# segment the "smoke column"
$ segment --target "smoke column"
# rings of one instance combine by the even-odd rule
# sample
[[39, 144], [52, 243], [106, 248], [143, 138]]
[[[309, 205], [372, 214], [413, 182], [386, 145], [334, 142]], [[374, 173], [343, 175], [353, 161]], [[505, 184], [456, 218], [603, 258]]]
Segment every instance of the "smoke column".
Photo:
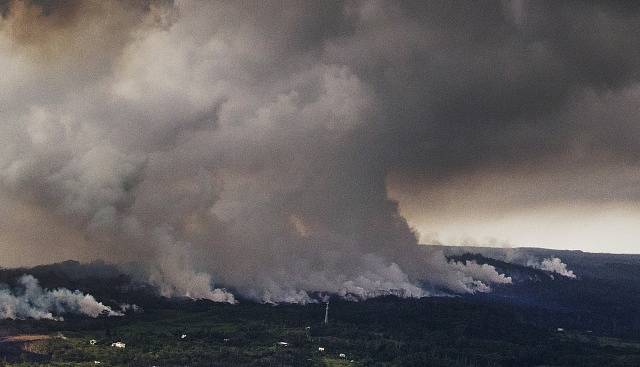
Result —
[[[14, 263], [40, 262], [60, 254], [78, 259], [103, 259], [116, 262], [141, 262], [150, 280], [167, 296], [185, 296], [234, 303], [236, 294], [266, 302], [312, 302], [312, 293], [330, 293], [361, 299], [390, 292], [410, 297], [427, 296], [433, 288], [464, 292], [486, 290], [491, 282], [509, 282], [490, 267], [448, 262], [442, 254], [420, 251], [415, 234], [387, 194], [387, 175], [399, 156], [383, 141], [406, 121], [414, 121], [410, 109], [399, 111], [418, 102], [401, 90], [415, 68], [411, 49], [422, 50], [433, 40], [419, 20], [407, 16], [407, 9], [377, 2], [310, 2], [269, 6], [260, 2], [114, 1], [13, 1], [3, 3], [0, 30], [0, 67], [4, 76], [0, 81], [0, 201], [7, 211], [2, 218]], [[26, 222], [35, 235], [25, 237]], [[379, 47], [382, 43], [395, 45], [394, 49]], [[46, 306], [38, 317], [49, 315]]]

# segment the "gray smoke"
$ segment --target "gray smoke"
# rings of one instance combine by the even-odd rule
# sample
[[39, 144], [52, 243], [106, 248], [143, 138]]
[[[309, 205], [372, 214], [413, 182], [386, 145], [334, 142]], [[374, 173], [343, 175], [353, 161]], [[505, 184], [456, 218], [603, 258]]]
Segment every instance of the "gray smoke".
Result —
[[[67, 253], [76, 258], [142, 262], [150, 279], [165, 294], [235, 303], [231, 289], [243, 296], [267, 302], [312, 302], [314, 293], [330, 293], [361, 299], [385, 293], [419, 298], [444, 287], [455, 292], [487, 291], [492, 283], [510, 283], [492, 267], [448, 262], [442, 254], [421, 252], [415, 234], [387, 194], [387, 178], [413, 170], [418, 177], [432, 171], [439, 175], [462, 169], [460, 159], [474, 157], [492, 162], [509, 155], [487, 146], [497, 135], [502, 142], [513, 134], [531, 152], [539, 141], [515, 132], [500, 134], [505, 118], [518, 118], [522, 106], [556, 108], [575, 81], [555, 78], [555, 70], [542, 67], [552, 56], [545, 44], [522, 46], [518, 37], [501, 36], [504, 30], [530, 24], [521, 7], [510, 12], [497, 1], [483, 17], [459, 4], [439, 6], [375, 1], [278, 3], [244, 2], [125, 2], [115, 1], [10, 2], [3, 8], [0, 29], [0, 111], [0, 198], [2, 206], [3, 242], [9, 243], [6, 258], [18, 263], [37, 262]], [[527, 50], [510, 69], [523, 83], [532, 82], [536, 94], [514, 85], [506, 92], [481, 78], [494, 78], [496, 62], [522, 48]], [[457, 153], [453, 131], [460, 131], [462, 143], [476, 135], [464, 122], [474, 115], [491, 125], [474, 147], [488, 154]], [[493, 53], [477, 56], [474, 42], [483, 43]], [[585, 73], [571, 76], [586, 84], [598, 84]], [[469, 85], [492, 92], [471, 94]], [[462, 126], [446, 130], [453, 120]], [[25, 222], [33, 235], [24, 235]]]
[[512, 278], [498, 273], [494, 266], [487, 264], [479, 264], [474, 261], [470, 261], [460, 262], [447, 259], [443, 251], [439, 249], [430, 249], [426, 255], [428, 267], [430, 269], [430, 273], [426, 281], [432, 288], [447, 289], [459, 293], [490, 292], [492, 284], [511, 284]]
[[18, 285], [15, 290], [7, 289], [0, 289], [0, 319], [24, 319], [28, 318], [39, 319], [64, 320], [62, 315], [67, 314], [83, 315], [95, 318], [101, 315], [112, 316], [122, 316], [123, 314], [99, 302], [91, 294], [84, 294], [77, 290], [73, 291], [63, 288], [49, 290], [41, 288], [37, 279], [30, 275], [24, 275], [18, 279]]

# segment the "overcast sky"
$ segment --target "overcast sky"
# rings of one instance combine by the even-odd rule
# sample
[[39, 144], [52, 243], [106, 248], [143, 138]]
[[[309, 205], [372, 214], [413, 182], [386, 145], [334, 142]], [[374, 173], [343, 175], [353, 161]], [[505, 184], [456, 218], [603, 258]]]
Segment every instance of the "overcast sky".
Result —
[[632, 1], [307, 1], [261, 2], [2, 0], [0, 6], [0, 267], [74, 259], [145, 262], [153, 279], [171, 292], [208, 292], [211, 277], [257, 298], [304, 299], [301, 290], [373, 289], [395, 287], [418, 293], [414, 280], [425, 276], [450, 280], [441, 263], [426, 265], [416, 260], [416, 243], [429, 243], [568, 248], [604, 252], [639, 252], [640, 149], [640, 4]]

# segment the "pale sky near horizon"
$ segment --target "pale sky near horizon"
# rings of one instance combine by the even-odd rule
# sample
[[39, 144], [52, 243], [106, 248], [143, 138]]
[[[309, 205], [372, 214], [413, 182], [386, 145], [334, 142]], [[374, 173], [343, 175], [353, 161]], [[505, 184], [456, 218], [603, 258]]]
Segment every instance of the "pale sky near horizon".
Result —
[[420, 234], [420, 243], [427, 244], [503, 247], [535, 247], [565, 250], [581, 250], [586, 252], [605, 253], [640, 254], [640, 210], [629, 208], [604, 208], [597, 210], [577, 210], [570, 208], [549, 208], [542, 213], [534, 210], [510, 213], [506, 215], [491, 217], [479, 212], [470, 212], [442, 221], [434, 217], [423, 218], [418, 215], [406, 214], [408, 221]]
[[[534, 185], [529, 184], [530, 178], [524, 177], [507, 178], [501, 175], [467, 175], [461, 180], [453, 180], [439, 186], [401, 192], [391, 186], [390, 196], [399, 201], [401, 211], [411, 226], [419, 232], [420, 242], [425, 244], [466, 245], [501, 247], [537, 247], [557, 249], [572, 249], [592, 252], [640, 254], [640, 206], [635, 201], [607, 200], [608, 193], [592, 188], [587, 189], [596, 196], [601, 196], [594, 200], [583, 200], [573, 197], [573, 193], [590, 186], [562, 172], [547, 179], [536, 178]], [[601, 178], [603, 182], [612, 181], [611, 186], [619, 186], [614, 180], [606, 178], [606, 174], [593, 169], [592, 176]]]

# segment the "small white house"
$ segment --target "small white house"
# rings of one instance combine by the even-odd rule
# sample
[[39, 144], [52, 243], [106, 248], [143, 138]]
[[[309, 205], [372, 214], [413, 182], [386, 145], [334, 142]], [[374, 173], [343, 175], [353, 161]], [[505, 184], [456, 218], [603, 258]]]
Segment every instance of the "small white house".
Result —
[[318, 351], [323, 352], [325, 351], [325, 348], [323, 347], [318, 347]]
[[126, 346], [126, 344], [122, 342], [118, 341], [111, 344], [112, 347], [121, 348], [125, 348]]
[[289, 343], [282, 341], [278, 342], [277, 344], [281, 346], [285, 346], [285, 347], [289, 345]]
[[180, 338], [180, 339], [184, 339], [188, 336], [186, 334], [182, 334]]
[[564, 328], [557, 328], [557, 332], [564, 332], [565, 331]]
[[346, 354], [342, 353], [340, 353], [339, 356], [339, 358], [346, 358]]

